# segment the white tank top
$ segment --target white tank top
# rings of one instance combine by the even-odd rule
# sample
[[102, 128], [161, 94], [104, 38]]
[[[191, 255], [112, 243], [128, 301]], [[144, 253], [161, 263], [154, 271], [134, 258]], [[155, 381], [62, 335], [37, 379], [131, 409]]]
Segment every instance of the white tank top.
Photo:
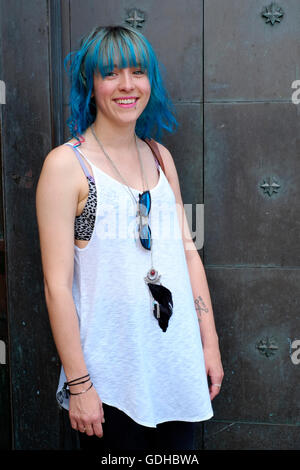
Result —
[[[152, 312], [149, 291], [144, 279], [151, 266], [150, 252], [141, 246], [140, 239], [133, 236], [136, 225], [136, 208], [127, 187], [98, 168], [82, 154], [92, 167], [97, 193], [97, 207], [95, 224], [92, 236], [86, 247], [80, 248], [74, 244], [74, 272], [72, 293], [79, 321], [81, 343], [86, 366], [96, 390], [102, 402], [120, 409], [139, 424], [151, 427], [166, 421], [187, 421], [194, 422], [210, 419], [213, 415], [206, 374], [200, 332], [183, 244], [179, 226], [174, 193], [164, 173], [161, 169], [158, 183], [151, 191], [151, 206], [149, 222], [153, 243], [153, 264], [161, 276], [161, 283], [173, 293], [173, 312], [166, 332], [162, 330]], [[57, 393], [61, 391], [66, 377], [62, 366]], [[61, 407], [68, 409], [69, 404], [68, 398], [64, 398]], [[138, 199], [139, 191], [131, 187], [134, 196]]]

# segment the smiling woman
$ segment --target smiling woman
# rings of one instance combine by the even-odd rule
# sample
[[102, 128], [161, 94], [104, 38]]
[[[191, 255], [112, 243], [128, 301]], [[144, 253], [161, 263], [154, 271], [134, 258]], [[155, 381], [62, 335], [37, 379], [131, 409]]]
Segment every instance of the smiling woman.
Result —
[[115, 78], [116, 69], [121, 70], [129, 67], [136, 77], [141, 76], [143, 80], [147, 76], [151, 90], [151, 95], [147, 106], [139, 117], [136, 124], [136, 134], [142, 138], [155, 138], [160, 140], [163, 130], [170, 132], [176, 129], [177, 122], [174, 116], [174, 110], [172, 102], [163, 83], [158, 61], [151, 45], [145, 37], [132, 27], [98, 27], [81, 39], [79, 51], [69, 53], [65, 60], [65, 68], [70, 61], [68, 72], [71, 80], [70, 106], [71, 115], [68, 121], [71, 134], [75, 138], [84, 132], [95, 119], [97, 111], [95, 102], [92, 98], [95, 75], [104, 78]]
[[[208, 287], [202, 263], [191, 237], [185, 217], [176, 167], [169, 151], [158, 141], [163, 131], [173, 132], [177, 125], [172, 103], [163, 84], [157, 59], [150, 44], [140, 32], [124, 26], [98, 27], [81, 40], [79, 49], [68, 56], [71, 83], [69, 124], [71, 139], [50, 152], [45, 160], [37, 187], [36, 203], [44, 277], [45, 295], [52, 331], [62, 365], [56, 396], [64, 418], [78, 438], [83, 449], [112, 450], [194, 450], [195, 422], [209, 419], [213, 414], [211, 401], [220, 389], [223, 373]], [[201, 324], [199, 328], [193, 295], [198, 306], [201, 298]], [[170, 213], [173, 223], [170, 231]], [[212, 382], [208, 386], [207, 374]]]
[[[134, 119], [137, 120], [147, 106], [151, 93], [151, 86], [146, 72], [137, 66], [131, 67], [118, 68], [115, 66], [112, 72], [107, 72], [103, 78], [101, 74], [94, 75], [94, 83], [92, 96], [97, 104], [97, 114], [101, 113], [102, 119], [104, 118], [122, 122], [129, 122]], [[131, 113], [118, 112], [121, 109], [131, 110]], [[131, 95], [134, 91], [135, 95]]]

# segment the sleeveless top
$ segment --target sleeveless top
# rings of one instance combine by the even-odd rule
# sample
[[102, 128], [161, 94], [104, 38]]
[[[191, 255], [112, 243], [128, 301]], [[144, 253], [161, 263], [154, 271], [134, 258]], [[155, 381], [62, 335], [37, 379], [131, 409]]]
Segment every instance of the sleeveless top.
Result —
[[[76, 148], [79, 144], [74, 145], [70, 143], [66, 143], [63, 145], [69, 145], [73, 148], [81, 166], [87, 178], [89, 187], [88, 196], [86, 203], [83, 210], [80, 215], [75, 217], [74, 230], [75, 240], [90, 240], [93, 230], [95, 221], [97, 201], [97, 194], [94, 177], [90, 174], [83, 161], [80, 155], [81, 151]], [[154, 156], [159, 175], [159, 163], [155, 155]]]
[[[175, 195], [163, 171], [158, 165], [159, 181], [151, 190], [151, 208], [149, 218], [152, 238], [153, 264], [161, 276], [161, 283], [173, 292], [173, 311], [166, 333], [160, 328], [152, 310], [148, 287], [143, 280], [151, 266], [150, 252], [142, 247], [137, 232], [136, 206], [126, 186], [97, 167], [81, 152], [93, 171], [93, 176], [89, 174], [82, 160], [85, 175], [93, 177], [97, 196], [95, 221], [89, 242], [83, 249], [74, 244], [74, 270], [72, 292], [79, 323], [81, 345], [87, 369], [96, 390], [102, 402], [118, 408], [139, 424], [150, 427], [166, 421], [202, 421], [211, 418], [213, 414], [206, 373], [200, 331], [178, 218]], [[66, 378], [62, 365], [56, 395], [58, 404], [65, 409], [69, 409], [69, 398], [59, 398]], [[137, 189], [130, 187], [137, 201], [139, 193]]]

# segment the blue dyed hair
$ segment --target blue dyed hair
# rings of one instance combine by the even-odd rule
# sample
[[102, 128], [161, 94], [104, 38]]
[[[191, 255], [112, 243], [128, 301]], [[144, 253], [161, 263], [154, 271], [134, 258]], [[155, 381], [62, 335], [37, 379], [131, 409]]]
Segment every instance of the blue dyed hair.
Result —
[[[147, 73], [151, 88], [150, 98], [143, 112], [138, 118], [135, 131], [140, 138], [153, 138], [160, 141], [163, 131], [174, 132], [178, 125], [176, 120], [174, 107], [163, 83], [158, 61], [151, 45], [143, 35], [133, 28], [122, 26], [96, 27], [88, 34], [81, 39], [79, 49], [68, 54], [64, 61], [64, 66], [70, 78], [71, 86], [69, 103], [70, 115], [67, 121], [71, 136], [79, 140], [79, 136], [95, 121], [97, 111], [94, 99], [91, 95], [93, 88], [93, 78], [95, 73], [99, 73], [103, 76], [114, 69], [114, 63], [120, 68], [139, 66]], [[69, 70], [67, 70], [67, 64], [70, 60]]]

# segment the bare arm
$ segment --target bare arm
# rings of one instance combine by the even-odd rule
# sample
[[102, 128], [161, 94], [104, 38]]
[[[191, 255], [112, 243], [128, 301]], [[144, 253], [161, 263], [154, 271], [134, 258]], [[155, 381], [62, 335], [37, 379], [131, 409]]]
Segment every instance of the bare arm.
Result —
[[209, 376], [211, 384], [210, 387], [210, 397], [212, 399], [219, 393], [224, 374], [220, 355], [218, 338], [215, 326], [214, 318], [210, 295], [204, 268], [204, 267], [201, 259], [197, 251], [197, 256], [195, 255], [189, 258], [187, 263], [194, 297], [195, 307], [197, 314], [203, 346], [206, 367], [206, 371]]
[[207, 280], [203, 264], [199, 254], [191, 236], [183, 205], [177, 171], [172, 157], [169, 151], [163, 146], [159, 144], [160, 151], [165, 165], [166, 175], [175, 195], [179, 222], [181, 226], [181, 231], [189, 273], [200, 330], [205, 359], [206, 369], [211, 381], [210, 390], [210, 396], [212, 400], [220, 391], [220, 387], [212, 384], [221, 384], [224, 376], [219, 348], [218, 336], [216, 331], [212, 306]]
[[[71, 149], [60, 146], [50, 152], [45, 159], [38, 183], [36, 194], [36, 206], [44, 280], [45, 297], [53, 336], [68, 381], [88, 374], [81, 346], [78, 317], [72, 294], [73, 273], [74, 265], [74, 222], [79, 192], [80, 181], [78, 177], [78, 168]], [[93, 387], [88, 392], [70, 397], [70, 415], [72, 427], [81, 430], [86, 426], [90, 434], [92, 429], [100, 437], [102, 433], [101, 419], [103, 414], [102, 403]], [[85, 384], [72, 387], [73, 394], [86, 389], [90, 382]]]

